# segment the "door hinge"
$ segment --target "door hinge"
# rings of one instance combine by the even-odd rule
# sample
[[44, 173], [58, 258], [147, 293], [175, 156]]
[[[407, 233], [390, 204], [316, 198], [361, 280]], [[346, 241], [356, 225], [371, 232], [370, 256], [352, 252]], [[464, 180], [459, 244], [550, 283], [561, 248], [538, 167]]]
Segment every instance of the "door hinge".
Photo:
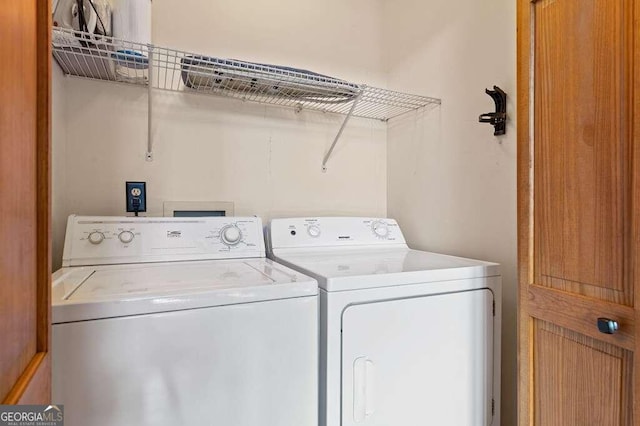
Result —
[[495, 415], [495, 401], [492, 397], [491, 405], [491, 409], [492, 417], [496, 416]]

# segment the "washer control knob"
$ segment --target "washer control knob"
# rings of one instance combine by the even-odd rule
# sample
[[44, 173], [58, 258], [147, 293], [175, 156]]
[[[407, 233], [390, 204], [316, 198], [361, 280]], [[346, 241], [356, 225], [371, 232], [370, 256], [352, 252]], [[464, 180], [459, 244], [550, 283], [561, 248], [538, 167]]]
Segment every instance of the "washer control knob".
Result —
[[105, 238], [103, 233], [102, 232], [94, 231], [95, 232], [91, 232], [88, 236], [88, 239], [91, 244], [97, 245], [101, 243], [104, 239]]
[[307, 229], [308, 234], [312, 237], [315, 238], [319, 237], [321, 233], [319, 226], [315, 225], [310, 225]]
[[132, 242], [134, 238], [134, 234], [130, 231], [123, 231], [119, 233], [118, 237], [121, 242], [125, 244], [131, 243]]
[[379, 221], [377, 221], [372, 224], [372, 229], [375, 235], [380, 238], [387, 238], [389, 233], [389, 229], [387, 224], [383, 222]]
[[231, 246], [238, 244], [242, 239], [242, 235], [241, 231], [237, 226], [233, 225], [229, 225], [224, 228], [221, 233], [221, 238], [224, 244]]

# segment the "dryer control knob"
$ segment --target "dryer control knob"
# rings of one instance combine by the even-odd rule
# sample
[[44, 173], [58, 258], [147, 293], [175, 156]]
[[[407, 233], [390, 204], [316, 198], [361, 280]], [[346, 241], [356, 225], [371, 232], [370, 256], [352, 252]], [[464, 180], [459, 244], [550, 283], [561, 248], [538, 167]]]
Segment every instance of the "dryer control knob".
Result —
[[88, 236], [88, 239], [91, 244], [97, 245], [101, 243], [104, 239], [105, 238], [103, 233], [102, 232], [94, 231], [95, 232], [91, 232]]
[[122, 243], [127, 244], [132, 242], [134, 238], [134, 234], [132, 232], [128, 231], [123, 231], [119, 233], [118, 237], [119, 239]]
[[372, 229], [374, 233], [377, 237], [383, 238], [387, 237], [389, 233], [389, 229], [387, 224], [383, 222], [379, 221], [372, 223]]
[[224, 243], [231, 246], [238, 244], [242, 240], [242, 235], [241, 231], [237, 226], [233, 225], [229, 225], [224, 228], [221, 233], [221, 238]]
[[312, 225], [308, 227], [307, 230], [308, 233], [311, 237], [316, 238], [320, 236], [321, 232], [320, 228], [316, 225]]

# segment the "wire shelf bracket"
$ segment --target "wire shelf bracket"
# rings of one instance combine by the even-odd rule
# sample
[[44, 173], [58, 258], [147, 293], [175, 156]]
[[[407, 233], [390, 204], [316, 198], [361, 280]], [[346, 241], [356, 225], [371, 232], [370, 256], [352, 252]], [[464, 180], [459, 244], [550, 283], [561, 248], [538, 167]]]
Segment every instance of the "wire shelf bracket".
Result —
[[344, 120], [332, 144], [322, 160], [322, 170], [326, 172], [326, 166], [347, 124], [352, 117], [380, 120], [384, 122], [409, 112], [429, 106], [441, 105], [440, 99], [358, 84], [300, 69], [228, 59], [223, 59], [147, 44], [140, 43], [58, 27], [54, 27], [52, 35], [52, 54], [65, 74], [89, 79], [113, 82], [144, 87], [148, 90], [148, 136], [145, 159], [153, 162], [153, 97], [155, 90], [209, 95], [290, 108], [300, 113], [303, 109], [344, 115]]
[[327, 172], [327, 167], [326, 165], [347, 124], [359, 102], [361, 98], [361, 93], [353, 102], [351, 107], [349, 111], [344, 119], [342, 124], [336, 136], [335, 137], [333, 142], [329, 149], [325, 155], [322, 162], [322, 172], [325, 173]]
[[148, 114], [147, 121], [148, 119], [147, 140], [147, 149], [145, 159], [148, 163], [153, 161], [153, 114], [153, 93], [154, 89], [153, 84], [153, 66], [154, 50], [152, 45], [148, 45], [149, 53], [148, 60], [149, 58], [148, 73], [149, 77], [148, 82]]

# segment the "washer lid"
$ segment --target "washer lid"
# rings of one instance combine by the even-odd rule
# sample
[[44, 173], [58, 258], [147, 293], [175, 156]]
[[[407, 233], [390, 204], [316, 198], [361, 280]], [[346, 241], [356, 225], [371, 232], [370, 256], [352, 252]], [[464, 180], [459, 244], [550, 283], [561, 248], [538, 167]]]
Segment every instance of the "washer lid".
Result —
[[246, 259], [242, 260], [226, 260], [84, 267], [65, 268], [54, 274], [52, 298], [54, 323], [66, 322], [216, 306], [317, 295], [317, 283], [312, 279], [267, 259]]
[[409, 249], [370, 249], [334, 249], [274, 250], [273, 255], [276, 260], [316, 278], [320, 287], [328, 291], [339, 291], [453, 280], [494, 276], [500, 275], [499, 264]]

